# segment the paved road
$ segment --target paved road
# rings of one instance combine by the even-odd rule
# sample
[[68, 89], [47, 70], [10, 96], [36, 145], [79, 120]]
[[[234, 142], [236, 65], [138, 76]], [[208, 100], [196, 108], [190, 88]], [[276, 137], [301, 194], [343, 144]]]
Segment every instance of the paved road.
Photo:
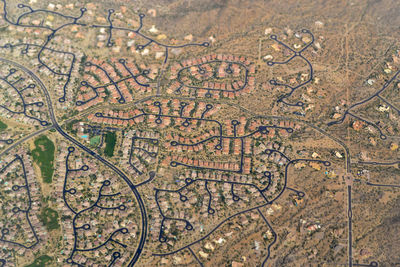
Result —
[[353, 265], [352, 246], [352, 217], [351, 198], [352, 189], [351, 185], [348, 185], [348, 231], [349, 229], [348, 238], [348, 263], [350, 267], [354, 266]]

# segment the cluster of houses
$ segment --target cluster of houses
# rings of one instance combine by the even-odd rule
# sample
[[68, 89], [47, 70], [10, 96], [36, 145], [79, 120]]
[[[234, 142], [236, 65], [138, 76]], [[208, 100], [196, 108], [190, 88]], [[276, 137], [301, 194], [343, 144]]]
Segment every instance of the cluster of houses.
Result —
[[[81, 51], [71, 48], [71, 39], [63, 35], [56, 35], [52, 40], [40, 54], [40, 59], [45, 65], [41, 64], [38, 60], [38, 54], [41, 50], [40, 46], [43, 45], [42, 39], [51, 33], [47, 30], [28, 27], [20, 27], [9, 25], [7, 29], [11, 32], [24, 34], [24, 42], [31, 45], [22, 45], [11, 38], [5, 38], [0, 41], [0, 46], [4, 46], [9, 43], [18, 45], [9, 50], [6, 48], [1, 50], [5, 53], [14, 58], [22, 58], [34, 72], [39, 74], [43, 81], [51, 81], [51, 93], [56, 97], [60, 97], [64, 96], [65, 84], [69, 82], [69, 87], [67, 87], [66, 102], [53, 101], [58, 109], [66, 109], [72, 100], [72, 94], [68, 94], [68, 90], [72, 90], [71, 84], [70, 77], [76, 77], [79, 69], [76, 62], [79, 62], [83, 54]], [[38, 88], [35, 89], [30, 89], [26, 90], [27, 94], [34, 94], [33, 99], [40, 102], [41, 96], [37, 93]], [[29, 124], [36, 124], [38, 123], [28, 119]], [[25, 82], [34, 83], [29, 79], [25, 79]], [[56, 45], [65, 44], [62, 49]], [[59, 73], [63, 75], [55, 75], [54, 72]], [[34, 114], [35, 117], [40, 115]], [[28, 15], [25, 19], [29, 19]], [[41, 119], [45, 119], [43, 116]]]
[[[103, 7], [97, 2], [91, 2], [84, 5], [87, 10], [84, 16], [85, 23], [89, 25], [104, 25], [104, 27], [93, 28], [95, 32], [95, 40], [88, 45], [92, 49], [97, 49], [101, 52], [105, 49], [109, 49], [108, 53], [119, 54], [127, 48], [132, 55], [146, 57], [151, 57], [160, 61], [165, 58], [165, 47], [154, 42], [142, 49], [138, 49], [139, 43], [145, 44], [148, 40], [143, 38], [134, 31], [140, 26], [140, 18], [138, 14], [131, 13], [132, 9], [127, 6], [121, 6], [113, 12], [111, 18], [114, 25], [133, 29], [130, 31], [120, 30], [116, 28], [113, 29], [112, 37], [109, 41], [109, 32], [107, 28], [109, 24], [107, 20], [107, 15], [102, 12]], [[79, 25], [70, 25], [69, 30], [70, 38], [81, 42], [88, 36], [87, 27], [82, 27]], [[172, 44], [179, 42], [173, 39], [166, 41], [167, 35], [160, 33], [153, 24], [152, 27], [147, 27], [140, 32], [146, 31], [146, 35], [148, 35], [155, 40], [162, 42], [168, 42]], [[72, 4], [65, 5], [50, 3], [47, 8], [49, 10], [64, 13], [65, 9], [78, 10], [79, 6]], [[34, 22], [37, 25], [41, 24], [52, 27], [55, 20], [54, 15], [49, 15], [46, 19], [42, 20], [35, 19]], [[154, 12], [147, 13], [154, 17], [155, 9]], [[72, 42], [69, 38], [67, 43]], [[112, 46], [108, 47], [110, 41]]]
[[[58, 147], [59, 149], [58, 156], [56, 161], [57, 171], [54, 178], [55, 182], [55, 189], [52, 194], [57, 200], [57, 205], [60, 212], [65, 215], [65, 219], [62, 224], [63, 230], [63, 257], [59, 257], [59, 262], [62, 262], [72, 254], [73, 250], [74, 242], [76, 242], [77, 249], [86, 249], [97, 247], [106, 242], [110, 235], [116, 230], [124, 228], [128, 228], [128, 234], [117, 234], [113, 239], [130, 246], [137, 239], [136, 234], [138, 227], [135, 218], [135, 212], [131, 212], [135, 207], [132, 198], [132, 193], [129, 187], [121, 183], [121, 180], [115, 175], [106, 170], [101, 170], [96, 162], [87, 157], [85, 154], [76, 150], [70, 154], [68, 162], [68, 167], [70, 171], [67, 174], [66, 165], [66, 160], [68, 153], [68, 147], [67, 143], [60, 143]], [[93, 266], [99, 263], [99, 259], [102, 264], [104, 260], [110, 262], [112, 255], [105, 246], [97, 249], [92, 252], [94, 257], [91, 258], [84, 254], [74, 251], [72, 260], [80, 264]], [[69, 205], [76, 212], [86, 209], [93, 205], [98, 198], [100, 193], [100, 186], [103, 180], [110, 180], [109, 186], [104, 186], [101, 192], [102, 196], [96, 206], [84, 213], [91, 213], [87, 216], [73, 220], [74, 215], [64, 201], [63, 195], [65, 182], [66, 188], [65, 199]], [[123, 259], [117, 261], [115, 266], [122, 266]], [[85, 229], [81, 228], [86, 224], [90, 225], [90, 229]], [[108, 196], [116, 193], [121, 193], [116, 197]], [[114, 208], [123, 205], [127, 208], [123, 209]], [[126, 251], [118, 251], [122, 254], [127, 254]], [[87, 170], [82, 169], [83, 166], [88, 166]], [[109, 209], [103, 209], [99, 207], [105, 207]], [[74, 225], [76, 233], [74, 235]]]
[[[193, 138], [170, 134], [166, 135], [167, 141], [164, 145], [167, 149], [173, 152], [196, 152], [204, 150], [206, 148], [217, 156], [226, 155], [235, 156], [244, 154], [249, 156], [244, 156], [242, 164], [238, 158], [232, 163], [232, 157], [230, 162], [220, 162], [207, 160], [203, 160], [199, 158], [193, 158], [188, 155], [183, 155], [175, 154], [165, 157], [161, 165], [168, 166], [173, 162], [177, 162], [198, 169], [208, 169], [228, 171], [239, 172], [241, 167], [241, 174], [251, 174], [252, 159], [254, 143], [254, 138], [262, 137], [262, 133], [256, 132], [252, 137], [242, 138], [237, 138], [221, 137], [221, 132], [217, 129], [212, 129], [201, 135]], [[272, 161], [280, 165], [287, 163], [287, 160], [280, 153], [272, 153], [268, 155], [261, 155], [262, 159]], [[238, 134], [243, 135], [245, 131], [246, 120], [245, 117], [241, 117], [236, 126], [236, 130]], [[277, 124], [281, 127], [297, 129], [301, 126], [296, 125], [290, 121], [281, 121]], [[249, 123], [249, 131], [256, 131], [258, 127], [262, 125], [260, 120], [256, 120]], [[230, 137], [233, 135], [233, 127], [230, 121], [226, 121], [227, 126], [225, 127]], [[258, 152], [262, 148], [264, 152], [267, 148], [279, 150], [270, 143], [265, 147], [264, 145], [256, 147]], [[269, 139], [275, 137], [275, 129], [270, 127], [267, 135]], [[289, 135], [286, 129], [278, 129], [279, 133], [284, 136]], [[222, 150], [216, 150], [215, 146], [222, 143]], [[215, 137], [205, 143], [200, 142], [211, 137]], [[280, 151], [285, 148], [281, 146], [279, 152]], [[171, 141], [176, 143], [171, 146]]]
[[[186, 220], [192, 224], [194, 232], [191, 236], [203, 232], [207, 233], [211, 227], [220, 221], [222, 217], [231, 212], [235, 212], [245, 209], [251, 203], [261, 203], [265, 200], [255, 186], [235, 184], [231, 182], [246, 183], [251, 183], [251, 177], [243, 175], [229, 174], [224, 174], [205, 171], [202, 172], [187, 170], [176, 178], [185, 180], [185, 178], [218, 180], [228, 182], [207, 182], [208, 193], [205, 187], [207, 183], [203, 180], [194, 181], [192, 185], [179, 192], [165, 192], [161, 191], [155, 196], [149, 196], [149, 210], [157, 210], [157, 205], [155, 199], [157, 196], [157, 201], [164, 216], [171, 218], [180, 218]], [[165, 245], [172, 246], [184, 239], [190, 239], [190, 236], [185, 235], [185, 222], [172, 219], [165, 219], [163, 225], [163, 235], [168, 237]], [[150, 232], [150, 236], [157, 241], [163, 216], [158, 212], [154, 212]], [[181, 201], [183, 195], [187, 200]], [[248, 224], [247, 220], [242, 223]], [[204, 196], [200, 198], [199, 194]]]
[[[191, 167], [195, 169], [204, 169], [228, 171], [244, 174], [252, 174], [252, 158], [255, 138], [265, 136], [271, 140], [277, 134], [282, 137], [289, 137], [288, 128], [299, 129], [300, 126], [291, 121], [277, 121], [266, 125], [275, 125], [280, 128], [269, 127], [267, 134], [257, 131], [263, 122], [259, 119], [248, 122], [246, 117], [242, 116], [236, 121], [225, 120], [222, 129], [217, 124], [202, 131], [195, 137], [184, 136], [173, 132], [167, 132], [162, 146], [170, 152], [162, 159], [161, 164], [167, 168], [173, 162]], [[127, 111], [106, 111], [103, 116], [96, 117], [93, 113], [87, 117], [93, 122], [127, 126], [146, 121], [146, 126], [163, 128], [171, 125], [174, 119], [174, 126], [180, 125], [179, 129], [189, 134], [193, 130], [199, 131], [198, 123], [191, 123], [183, 127], [184, 120], [190, 116], [208, 118], [221, 108], [220, 104], [210, 108], [203, 102], [196, 103], [192, 102], [188, 103], [175, 99], [171, 100], [163, 99], [157, 102], [149, 101], [144, 103], [144, 109], [138, 109]], [[147, 165], [154, 162], [154, 158], [144, 151], [136, 151], [132, 154], [132, 142], [127, 138], [122, 147], [126, 167], [134, 173], [144, 173]], [[206, 149], [217, 156], [234, 156], [228, 161], [221, 161], [209, 160], [198, 157], [192, 158], [187, 152], [197, 153]], [[275, 162], [280, 165], [284, 165], [287, 161], [280, 153], [272, 153], [268, 155], [262, 155], [263, 159]], [[247, 132], [256, 132], [250, 137], [242, 137]], [[159, 114], [171, 116], [175, 118], [165, 117], [160, 117]], [[222, 149], [215, 149], [217, 145], [222, 145]], [[210, 126], [214, 121], [206, 121]], [[149, 135], [159, 135], [149, 131]], [[144, 158], [146, 163], [142, 162], [139, 158]], [[239, 157], [243, 154], [243, 162]], [[187, 153], [181, 155], [178, 153]]]
[[[286, 151], [287, 150], [285, 146], [280, 144], [276, 142], [271, 142], [271, 141], [266, 143], [266, 144], [262, 143], [257, 147], [255, 149], [257, 154], [260, 154], [256, 157], [258, 158], [262, 161], [270, 161], [282, 166], [288, 163], [288, 159], [284, 156]], [[273, 151], [270, 154], [268, 151], [271, 150]], [[266, 151], [268, 152], [269, 153], [264, 152]], [[277, 151], [279, 152], [274, 152]]]
[[[236, 216], [230, 220], [230, 224], [225, 224], [211, 235], [197, 244], [191, 247], [194, 254], [203, 262], [211, 262], [216, 255], [221, 255], [221, 250], [226, 251], [232, 244], [232, 242], [237, 242], [241, 232], [242, 232], [244, 227], [251, 227], [251, 224], [258, 223], [261, 217], [258, 212], [249, 212], [249, 213]], [[162, 266], [168, 266], [182, 264], [190, 265], [190, 263], [194, 261], [192, 254], [188, 251], [185, 255], [184, 251], [178, 255], [176, 253], [172, 258], [168, 257], [161, 257], [159, 264]], [[241, 256], [241, 262], [234, 261], [228, 266], [237, 267], [242, 267], [251, 264], [246, 256]], [[266, 246], [269, 245], [261, 241], [254, 241], [253, 249], [262, 252], [261, 246], [266, 250]], [[273, 239], [273, 233], [268, 229], [265, 233]]]
[[[239, 172], [240, 168], [240, 161], [232, 162], [222, 162], [210, 160], [204, 160], [193, 158], [188, 156], [184, 156], [172, 155], [173, 156], [168, 156], [161, 162], [163, 166], [169, 166], [172, 162], [176, 162], [179, 164], [183, 164], [191, 168], [204, 169], [210, 169], [215, 170], [226, 171]], [[250, 167], [251, 159], [244, 158], [243, 173], [250, 172]]]
[[[268, 133], [266, 134], [269, 138], [273, 138], [277, 135], [278, 135], [285, 138], [289, 137], [291, 133], [287, 129], [292, 129], [293, 131], [301, 129], [301, 125], [289, 120], [275, 120], [271, 122], [265, 123], [263, 120], [257, 119], [250, 122], [248, 127], [250, 131], [254, 131], [258, 129], [259, 126], [271, 126], [267, 128]], [[254, 137], [258, 137], [261, 135], [265, 135], [259, 132], [253, 135]], [[274, 126], [278, 128], [271, 127]]]
[[93, 58], [87, 60], [93, 64], [85, 65], [85, 73], [83, 77], [83, 81], [77, 93], [77, 101], [82, 103], [75, 108], [80, 111], [105, 101], [109, 94], [109, 102], [116, 104], [122, 95], [126, 103], [131, 102], [136, 94], [140, 93], [142, 94], [151, 93], [153, 89], [152, 79], [155, 79], [158, 72], [157, 66], [153, 65], [149, 66], [141, 65], [140, 68], [147, 70], [146, 75], [140, 72], [135, 64], [129, 61], [123, 64], [115, 58], [111, 58], [111, 63]]
[[[16, 102], [11, 99], [17, 99], [19, 98], [18, 94], [10, 94], [10, 98], [6, 97], [3, 100], [5, 104], [0, 107], [1, 112], [1, 116], [9, 120], [15, 121], [26, 124], [31, 125], [40, 125], [40, 121], [47, 121], [48, 119], [47, 112], [46, 114], [47, 109], [45, 108], [34, 105], [28, 105], [24, 111], [21, 111], [18, 106], [23, 106], [22, 102]], [[32, 103], [37, 101], [37, 98], [29, 97], [25, 98], [24, 96], [24, 100]]]
[[1, 112], [1, 116], [2, 116], [8, 119], [32, 125], [39, 125], [41, 120], [47, 121], [47, 117], [46, 109], [43, 98], [36, 84], [22, 72], [17, 70], [12, 73], [8, 71], [15, 69], [6, 64], [1, 71], [2, 72], [1, 76], [4, 76], [4, 82], [1, 83], [6, 86], [4, 92], [0, 94]]
[[[171, 126], [174, 121], [174, 125], [181, 125], [180, 129], [189, 132], [199, 127], [198, 122], [205, 123], [204, 121], [198, 120], [208, 118], [219, 110], [222, 106], [216, 105], [209, 109], [205, 102], [199, 102], [196, 104], [193, 102], [188, 103], [181, 111], [182, 106], [180, 101], [176, 99], [171, 100], [165, 99], [159, 100], [160, 106], [155, 106], [153, 101], [147, 101], [143, 103], [143, 109], [141, 108], [132, 109], [128, 111], [119, 110], [119, 111], [108, 110], [103, 112], [103, 116], [97, 116], [93, 113], [88, 116], [89, 121], [101, 124], [117, 125], [123, 127], [135, 125], [146, 121], [146, 126], [151, 128], [156, 127], [163, 128]], [[159, 108], [160, 108], [163, 113], [159, 114]], [[171, 117], [160, 116], [158, 115], [166, 115]], [[188, 125], [183, 124], [188, 120]], [[144, 114], [142, 111], [146, 110]]]
[[234, 98], [244, 93], [247, 93], [254, 89], [255, 83], [255, 65], [248, 61], [245, 57], [241, 56], [213, 54], [198, 58], [185, 60], [180, 63], [176, 63], [171, 66], [170, 73], [168, 77], [171, 83], [165, 91], [169, 94], [175, 94], [190, 95], [194, 90], [194, 94], [199, 97], [211, 97], [217, 99], [221, 97], [228, 98]]
[[[3, 248], [9, 251], [13, 251], [19, 255], [24, 255], [28, 250], [36, 252], [40, 249], [41, 245], [47, 241], [48, 234], [43, 224], [39, 219], [39, 215], [41, 211], [41, 197], [40, 186], [36, 180], [36, 177], [31, 160], [24, 149], [20, 148], [14, 153], [7, 156], [0, 161], [0, 170], [3, 170], [0, 179], [0, 183], [3, 189], [2, 195], [5, 199], [2, 200], [8, 205], [3, 205], [1, 209], [4, 216], [0, 217], [0, 225], [1, 239], [0, 243]], [[16, 160], [16, 155], [20, 156], [22, 161], [23, 167], [20, 160]], [[13, 208], [19, 208], [18, 212], [14, 214]], [[6, 165], [12, 162], [14, 159], [15, 161], [5, 169]], [[34, 231], [39, 239], [35, 238]], [[16, 244], [10, 243], [5, 241], [15, 242]]]
[[148, 172], [147, 166], [155, 163], [159, 148], [158, 144], [159, 137], [159, 133], [155, 132], [140, 131], [130, 130], [126, 134], [122, 143], [122, 150], [123, 156], [121, 160], [122, 165], [128, 172], [132, 177], [135, 177]]

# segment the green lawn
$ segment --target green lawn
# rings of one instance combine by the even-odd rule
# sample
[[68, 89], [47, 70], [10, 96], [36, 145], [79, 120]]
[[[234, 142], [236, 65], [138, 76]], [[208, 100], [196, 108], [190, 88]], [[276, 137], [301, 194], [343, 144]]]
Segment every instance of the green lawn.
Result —
[[46, 226], [47, 230], [52, 230], [61, 228], [58, 222], [58, 216], [59, 218], [57, 211], [54, 210], [48, 207], [44, 207], [41, 212], [39, 218], [42, 223]]
[[98, 146], [101, 140], [101, 136], [98, 135], [93, 137], [90, 139], [90, 145], [93, 146]]
[[34, 262], [30, 264], [25, 266], [26, 267], [46, 267], [51, 265], [47, 264], [52, 260], [52, 258], [46, 255], [42, 255], [34, 260]]
[[54, 170], [53, 164], [54, 160], [54, 153], [55, 147], [53, 142], [44, 135], [40, 136], [34, 141], [35, 147], [32, 151], [32, 155], [35, 162], [40, 167], [43, 181], [46, 183], [51, 183]]
[[106, 146], [104, 150], [104, 152], [108, 157], [112, 157], [114, 153], [114, 150], [116, 142], [116, 133], [114, 132], [108, 132], [105, 137], [105, 140]]
[[7, 129], [8, 125], [1, 121], [0, 122], [0, 132], [6, 129]]

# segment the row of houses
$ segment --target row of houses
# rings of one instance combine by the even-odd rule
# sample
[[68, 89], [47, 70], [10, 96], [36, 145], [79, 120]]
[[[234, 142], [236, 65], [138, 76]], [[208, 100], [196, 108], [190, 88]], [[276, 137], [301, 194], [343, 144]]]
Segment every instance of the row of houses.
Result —
[[[175, 64], [171, 66], [171, 74], [173, 75], [178, 73], [180, 69], [194, 65], [200, 65], [214, 61], [221, 61], [238, 62], [243, 64], [246, 66], [252, 66], [252, 64], [246, 57], [242, 56], [231, 55], [217, 54], [213, 53], [213, 54], [206, 55], [201, 57], [189, 59], [184, 60], [180, 62], [181, 63], [177, 62]], [[175, 77], [176, 78], [171, 78], [173, 79], [177, 78]]]
[[[221, 108], [220, 104], [208, 109], [206, 103], [202, 102], [197, 103], [197, 105], [193, 102], [189, 103], [183, 110], [182, 115], [180, 112], [182, 103], [175, 99], [171, 101], [164, 99], [160, 101], [160, 107], [154, 105], [151, 101], [143, 103], [146, 110], [146, 114], [143, 113], [143, 109], [139, 109], [139, 108], [127, 111], [118, 111], [108, 110], [103, 113], [104, 116], [96, 117], [95, 114], [91, 114], [87, 117], [90, 121], [101, 124], [109, 124], [123, 126], [129, 126], [146, 121], [148, 127], [159, 127], [164, 128], [169, 126], [174, 121], [175, 125], [182, 125], [182, 130], [189, 131], [199, 127], [198, 126], [199, 119], [205, 119], [217, 112]], [[160, 115], [166, 115], [164, 116], [159, 116], [159, 112], [159, 108], [161, 108], [162, 113]], [[184, 124], [187, 120], [188, 125]]]
[[174, 162], [188, 166], [189, 168], [217, 170], [221, 171], [236, 172], [240, 172], [240, 167], [242, 167], [241, 173], [246, 174], [250, 174], [251, 170], [251, 158], [245, 156], [242, 164], [239, 160], [236, 162], [221, 162], [209, 160], [205, 160], [187, 157], [188, 156], [183, 156], [171, 155], [173, 156], [168, 156], [160, 163], [164, 166], [170, 166], [171, 162]]
[[[168, 78], [172, 81], [177, 79], [177, 81], [171, 83], [166, 90], [167, 94], [178, 93], [184, 95], [189, 95], [193, 92], [195, 96], [202, 97], [210, 97], [216, 99], [221, 97], [230, 98], [235, 98], [241, 94], [250, 92], [255, 86], [255, 65], [250, 63], [246, 58], [232, 55], [211, 54], [200, 58], [185, 60], [180, 63], [176, 63], [171, 66], [170, 73]], [[193, 80], [188, 77], [190, 76], [199, 81], [203, 81], [201, 86], [193, 85]], [[205, 81], [212, 78], [214, 75], [216, 79], [228, 80], [223, 82], [211, 81]], [[180, 71], [187, 66], [190, 73]], [[239, 76], [243, 80], [236, 81]]]
[[[252, 152], [252, 147], [253, 139], [247, 138], [243, 138], [243, 152], [242, 149], [242, 138], [237, 138], [233, 139], [233, 138], [220, 137], [219, 130], [215, 129], [210, 129], [210, 130], [197, 137], [185, 137], [169, 134], [166, 137], [166, 141], [164, 147], [172, 151], [177, 152], [198, 152], [204, 150], [205, 146], [212, 151], [218, 155], [227, 155], [234, 154], [232, 155], [251, 154]], [[215, 146], [219, 144], [219, 140], [221, 140], [222, 146], [222, 151], [215, 151]], [[216, 136], [213, 140], [205, 142], [200, 142], [207, 139], [212, 136]], [[171, 145], [171, 141], [175, 141], [178, 142], [178, 145]]]
[[76, 107], [78, 111], [80, 111], [105, 101], [109, 95], [105, 93], [106, 89], [110, 93], [110, 102], [116, 104], [122, 95], [126, 102], [131, 102], [134, 98], [136, 94], [144, 94], [153, 92], [154, 85], [151, 81], [157, 77], [158, 69], [158, 65], [150, 65], [149, 67], [142, 65], [139, 67], [148, 71], [147, 75], [143, 75], [135, 64], [130, 61], [127, 61], [123, 64], [115, 58], [111, 58], [111, 62], [107, 62], [94, 58], [89, 58], [88, 62], [94, 63], [85, 67], [84, 81], [88, 83], [91, 86], [83, 85], [79, 88], [77, 100], [80, 101], [89, 101], [84, 104]]
[[132, 130], [127, 132], [122, 143], [122, 151], [123, 155], [120, 161], [124, 169], [128, 170], [128, 173], [134, 177], [140, 176], [142, 174], [148, 172], [147, 166], [155, 163], [159, 148], [158, 144], [159, 134], [155, 132], [138, 131]]

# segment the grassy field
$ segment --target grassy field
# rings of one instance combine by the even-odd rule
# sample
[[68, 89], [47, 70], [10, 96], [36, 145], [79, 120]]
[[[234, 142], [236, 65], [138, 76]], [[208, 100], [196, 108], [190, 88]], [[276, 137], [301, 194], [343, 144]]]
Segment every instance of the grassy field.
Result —
[[7, 129], [8, 125], [1, 121], [0, 122], [0, 132], [6, 129]]
[[90, 139], [90, 145], [93, 146], [98, 146], [101, 140], [101, 136], [97, 135], [99, 136], [95, 136]]
[[54, 160], [54, 153], [55, 147], [53, 142], [44, 135], [40, 136], [34, 141], [35, 147], [32, 151], [32, 155], [35, 162], [40, 167], [43, 181], [46, 183], [51, 183], [54, 170], [53, 164]]
[[51, 262], [52, 258], [46, 255], [42, 255], [34, 260], [34, 262], [30, 264], [25, 266], [26, 267], [45, 267], [50, 266], [49, 262]]
[[106, 146], [104, 150], [104, 152], [108, 157], [112, 157], [114, 153], [114, 150], [116, 142], [116, 133], [114, 132], [110, 132], [105, 135], [105, 140]]
[[52, 230], [61, 228], [58, 222], [58, 218], [59, 218], [57, 211], [54, 210], [48, 207], [44, 207], [41, 212], [39, 218], [42, 223], [46, 226], [47, 230]]

